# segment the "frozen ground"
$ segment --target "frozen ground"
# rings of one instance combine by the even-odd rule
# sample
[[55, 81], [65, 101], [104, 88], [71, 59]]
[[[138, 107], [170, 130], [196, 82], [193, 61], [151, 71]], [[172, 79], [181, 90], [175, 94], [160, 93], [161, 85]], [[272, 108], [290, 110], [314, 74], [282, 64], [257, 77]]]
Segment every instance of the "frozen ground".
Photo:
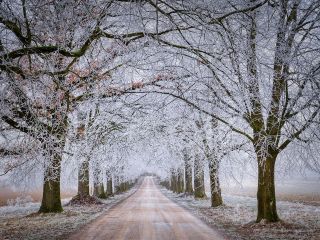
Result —
[[[98, 217], [117, 203], [132, 194], [137, 188], [133, 188], [127, 192], [110, 198], [106, 200], [102, 200], [103, 204], [87, 206], [64, 206], [64, 212], [53, 214], [38, 214], [37, 212], [40, 206], [40, 203], [26, 202], [18, 202], [16, 205], [0, 207], [0, 239], [30, 239], [34, 240], [39, 239], [44, 239], [48, 240], [53, 239], [65, 239], [70, 233], [79, 229], [87, 223]], [[68, 199], [63, 199], [63, 205], [69, 202], [70, 198]]]
[[191, 211], [207, 223], [224, 232], [232, 239], [278, 239], [320, 240], [320, 202], [316, 201], [299, 203], [290, 201], [278, 201], [277, 205], [279, 216], [282, 220], [280, 223], [270, 224], [261, 223], [257, 224], [253, 222], [256, 216], [256, 198], [250, 197], [227, 194], [223, 195], [224, 205], [215, 209], [210, 207], [210, 200], [196, 200], [192, 197], [186, 197], [183, 195], [178, 195], [162, 188], [162, 192], [168, 197]]
[[[191, 197], [185, 197], [182, 195], [176, 195], [169, 191], [162, 189], [161, 191], [171, 199], [188, 209], [194, 214], [219, 230], [225, 233], [232, 239], [298, 239], [319, 240], [320, 232], [320, 202], [318, 198], [313, 199], [305, 199], [299, 202], [291, 195], [287, 195], [285, 199], [289, 199], [291, 201], [278, 201], [278, 211], [280, 218], [284, 221], [274, 224], [258, 224], [252, 223], [256, 216], [256, 200], [254, 197], [228, 193], [223, 196], [225, 205], [216, 209], [210, 208], [210, 200], [195, 200]], [[59, 214], [37, 214], [40, 204], [28, 201], [28, 199], [19, 199], [10, 206], [0, 207], [0, 239], [65, 239], [71, 232], [76, 231], [86, 224], [102, 214], [115, 204], [134, 192], [137, 189], [132, 189], [128, 192], [114, 197], [104, 201], [104, 204], [98, 205], [75, 207], [77, 206], [64, 206], [64, 212]], [[66, 204], [70, 199], [64, 199], [62, 203]]]

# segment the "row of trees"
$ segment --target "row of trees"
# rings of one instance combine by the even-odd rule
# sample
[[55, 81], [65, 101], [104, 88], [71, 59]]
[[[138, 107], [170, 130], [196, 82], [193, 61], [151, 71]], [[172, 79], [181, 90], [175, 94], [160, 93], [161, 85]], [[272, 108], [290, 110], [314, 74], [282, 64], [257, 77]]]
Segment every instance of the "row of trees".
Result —
[[[216, 120], [212, 118], [195, 111], [189, 107], [185, 107], [182, 112], [176, 111], [174, 114], [179, 116], [179, 121], [167, 122], [163, 135], [167, 142], [167, 149], [169, 149], [169, 158], [174, 160], [168, 161], [165, 167], [167, 174], [164, 174], [161, 184], [176, 193], [183, 193], [186, 195], [192, 195], [198, 199], [206, 198], [205, 179], [205, 171], [208, 171], [208, 176], [210, 184], [211, 202], [211, 207], [217, 207], [223, 204], [220, 185], [221, 165], [229, 159], [235, 153], [244, 153], [248, 148], [248, 143], [244, 141], [240, 142], [238, 138], [228, 129], [221, 127]], [[235, 158], [231, 164], [236, 165]]]
[[[128, 174], [127, 151], [137, 139], [136, 135], [147, 132], [136, 128], [138, 119], [151, 109], [156, 112], [163, 108], [170, 109], [166, 114], [184, 119], [184, 115], [177, 115], [175, 109], [187, 105], [196, 113], [194, 119], [160, 127], [159, 135], [168, 135], [168, 150], [179, 156], [166, 165], [167, 171], [173, 173], [173, 185], [181, 190], [181, 163], [183, 163], [187, 191], [192, 192], [192, 164], [196, 173], [194, 178], [196, 186], [201, 186], [204, 161], [208, 163], [211, 183], [212, 207], [222, 204], [219, 177], [219, 165], [223, 158], [227, 158], [230, 152], [244, 150], [257, 160], [258, 172], [258, 213], [257, 220], [278, 221], [276, 206], [274, 178], [276, 159], [286, 158], [293, 149], [299, 148], [303, 154], [298, 156], [316, 171], [319, 165], [309, 160], [318, 148], [319, 141], [320, 89], [319, 41], [320, 1], [288, 0], [176, 1], [156, 0], [126, 1], [122, 0], [48, 1], [2, 0], [0, 4], [0, 88], [1, 146], [1, 169], [4, 174], [12, 174], [36, 167], [43, 170], [43, 199], [40, 212], [61, 211], [60, 190], [61, 167], [64, 160], [73, 158], [79, 171], [79, 197], [88, 192], [88, 178], [92, 170], [95, 195], [102, 195], [101, 182], [107, 172], [119, 172], [119, 176]], [[153, 103], [148, 97], [156, 96]]]
[[[60, 196], [61, 163], [66, 154], [65, 150], [72, 144], [72, 132], [76, 123], [74, 115], [83, 112], [89, 112], [88, 129], [92, 124], [92, 115], [95, 111], [90, 111], [90, 105], [99, 104], [102, 100], [103, 104], [113, 103], [118, 96], [125, 94], [127, 90], [132, 90], [143, 86], [138, 82], [128, 82], [119, 72], [117, 76], [112, 77], [113, 71], [130, 61], [130, 54], [124, 55], [130, 51], [128, 46], [131, 41], [137, 40], [147, 34], [131, 24], [136, 18], [128, 22], [126, 17], [130, 9], [128, 5], [112, 1], [84, 1], [75, 2], [67, 1], [51, 2], [23, 1], [1, 1], [1, 14], [0, 18], [1, 28], [0, 50], [1, 82], [1, 115], [2, 133], [5, 139], [10, 139], [13, 145], [3, 148], [4, 157], [2, 161], [2, 167], [4, 174], [30, 163], [36, 156], [43, 167], [44, 175], [42, 204], [39, 212], [53, 212], [62, 210]], [[98, 126], [106, 139], [108, 131], [112, 131], [118, 127], [105, 125]], [[92, 142], [86, 146], [87, 156], [96, 150], [94, 145], [100, 143]], [[20, 143], [27, 145], [33, 144], [32, 153], [25, 154], [25, 146]], [[82, 162], [79, 158], [80, 164], [87, 165], [88, 159]], [[75, 155], [79, 148], [70, 153]], [[80, 174], [87, 175], [87, 169]], [[100, 134], [95, 131], [94, 135]]]
[[[285, 158], [291, 145], [301, 149], [302, 141], [306, 148], [318, 147], [319, 141], [319, 75], [320, 71], [319, 58], [319, 39], [314, 36], [319, 36], [319, 1], [298, 1], [282, 0], [278, 1], [250, 1], [241, 5], [233, 5], [235, 14], [222, 15], [218, 17], [214, 14], [216, 5], [196, 8], [191, 4], [186, 7], [193, 12], [181, 20], [195, 27], [192, 31], [180, 32], [181, 38], [158, 40], [172, 51], [173, 47], [181, 56], [178, 64], [182, 70], [190, 73], [190, 80], [172, 84], [159, 84], [159, 92], [178, 98], [199, 111], [213, 118], [217, 122], [237, 134], [239, 139], [249, 143], [257, 161], [258, 171], [258, 211], [257, 222], [265, 219], [272, 222], [279, 220], [276, 208], [275, 187], [275, 173], [276, 159]], [[308, 158], [312, 158], [309, 151], [302, 150], [298, 161], [304, 160], [308, 162]], [[166, 5], [160, 5], [161, 12], [166, 12]], [[229, 2], [224, 2], [223, 6], [230, 7]], [[178, 2], [175, 9], [181, 9]]]

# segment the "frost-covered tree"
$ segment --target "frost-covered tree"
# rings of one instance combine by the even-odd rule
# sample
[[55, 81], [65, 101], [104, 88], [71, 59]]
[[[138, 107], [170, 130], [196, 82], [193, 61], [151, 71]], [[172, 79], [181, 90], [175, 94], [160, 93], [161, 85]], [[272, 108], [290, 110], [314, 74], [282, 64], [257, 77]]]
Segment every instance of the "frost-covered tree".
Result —
[[[313, 140], [317, 140], [312, 131], [318, 132], [319, 126], [318, 121], [320, 109], [319, 100], [319, 39], [315, 36], [319, 35], [319, 1], [281, 0], [279, 1], [250, 1], [244, 2], [238, 1], [221, 3], [226, 5], [226, 9], [233, 8], [229, 15], [218, 16], [213, 5], [195, 9], [194, 14], [196, 21], [193, 25], [198, 26], [197, 30], [183, 34], [179, 40], [170, 39], [161, 42], [176, 49], [185, 56], [185, 60], [181, 60], [181, 65], [185, 64], [192, 68], [194, 75], [183, 84], [179, 84], [180, 89], [175, 90], [170, 86], [167, 93], [183, 100], [191, 106], [205, 113], [236, 133], [242, 138], [250, 141], [258, 164], [258, 209], [257, 222], [264, 220], [272, 222], [279, 220], [276, 208], [274, 177], [275, 165], [278, 156], [283, 155], [288, 147], [303, 142], [310, 147]], [[300, 157], [307, 158], [311, 155]]]
[[[68, 135], [70, 122], [70, 115], [78, 105], [94, 97], [102, 99], [122, 94], [128, 90], [140, 88], [143, 84], [110, 77], [110, 73], [127, 62], [130, 58], [125, 59], [121, 57], [130, 50], [128, 46], [132, 42], [144, 37], [149, 33], [136, 22], [141, 20], [141, 16], [136, 15], [137, 11], [132, 6], [125, 2], [115, 1], [60, 1], [46, 2], [18, 1], [0, 1], [0, 26], [1, 30], [0, 42], [1, 92], [1, 124], [6, 131], [15, 131], [24, 141], [28, 141], [37, 146], [37, 155], [42, 156], [42, 164], [44, 168], [44, 177], [43, 198], [40, 212], [57, 212], [62, 211], [60, 196], [60, 181], [61, 163]], [[5, 172], [11, 171], [16, 166], [20, 166], [26, 163], [26, 158], [14, 163], [10, 161], [3, 167]], [[159, 31], [155, 32], [152, 27], [150, 35], [162, 35]], [[132, 15], [129, 21], [127, 15]], [[142, 6], [135, 4], [138, 9]], [[4, 149], [6, 153], [12, 151]], [[11, 136], [15, 133], [7, 133]]]

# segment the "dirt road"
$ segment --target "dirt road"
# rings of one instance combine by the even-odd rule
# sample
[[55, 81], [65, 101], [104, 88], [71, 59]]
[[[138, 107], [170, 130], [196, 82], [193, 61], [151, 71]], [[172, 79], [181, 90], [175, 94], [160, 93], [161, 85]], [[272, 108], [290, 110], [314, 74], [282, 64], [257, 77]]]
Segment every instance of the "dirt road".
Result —
[[209, 240], [224, 239], [221, 235], [206, 225], [187, 211], [170, 200], [162, 194], [155, 184], [152, 177], [145, 177], [140, 187], [134, 194], [105, 214], [69, 238], [75, 240], [87, 239], [85, 240], [93, 239], [97, 240], [101, 239], [108, 240], [168, 240]]

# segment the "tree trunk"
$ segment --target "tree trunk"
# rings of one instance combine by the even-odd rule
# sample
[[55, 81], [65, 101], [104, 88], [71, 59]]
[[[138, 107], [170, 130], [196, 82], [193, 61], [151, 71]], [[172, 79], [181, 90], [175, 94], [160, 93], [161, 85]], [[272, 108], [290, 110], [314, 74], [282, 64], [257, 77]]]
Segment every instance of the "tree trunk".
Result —
[[129, 189], [129, 183], [130, 182], [126, 181], [124, 183], [124, 191], [128, 191]]
[[193, 194], [192, 177], [192, 167], [191, 160], [187, 154], [185, 154], [185, 172], [185, 193], [190, 195]]
[[100, 198], [104, 198], [103, 199], [107, 198], [104, 188], [104, 186], [102, 182], [99, 182], [97, 189], [98, 195], [96, 195]]
[[119, 184], [120, 193], [125, 192], [125, 181], [124, 183], [123, 178], [120, 178], [120, 186]]
[[205, 192], [204, 179], [204, 170], [203, 161], [198, 154], [195, 156], [194, 163], [194, 197], [197, 198], [205, 198], [206, 196]]
[[78, 178], [78, 194], [77, 194], [80, 199], [89, 197], [90, 196], [89, 187], [89, 160], [87, 157], [82, 163], [79, 169]]
[[119, 176], [116, 176], [115, 179], [115, 193], [117, 194], [121, 193], [121, 180]]
[[173, 192], [177, 192], [178, 190], [178, 186], [177, 177], [176, 173], [174, 169], [172, 169], [171, 172], [171, 181], [170, 188]]
[[275, 189], [274, 171], [275, 167], [276, 155], [268, 154], [268, 158], [264, 159], [258, 156], [258, 189], [257, 193], [258, 207], [258, 211], [257, 218], [256, 222], [260, 222], [261, 220], [265, 220], [268, 222], [276, 222], [280, 220], [277, 214], [276, 204]]
[[216, 157], [210, 157], [209, 160], [209, 172], [210, 178], [211, 198], [211, 206], [213, 207], [217, 207], [223, 204], [221, 193], [221, 191], [219, 179], [219, 163]]
[[106, 198], [105, 192], [104, 190], [104, 186], [102, 181], [101, 170], [97, 165], [96, 168], [94, 170], [94, 189], [93, 194], [95, 197], [102, 198]]
[[113, 185], [112, 176], [109, 172], [107, 175], [106, 193], [108, 197], [110, 196], [113, 196]]
[[94, 181], [93, 186], [93, 196], [98, 197], [99, 195], [99, 182], [98, 181]]
[[62, 212], [63, 210], [61, 202], [60, 189], [60, 185], [61, 163], [61, 156], [55, 153], [51, 154], [52, 159], [50, 160], [52, 161], [50, 165], [45, 169], [44, 181], [43, 190], [43, 195], [41, 205], [39, 211], [41, 213], [58, 212]]
[[183, 193], [184, 191], [184, 176], [183, 169], [179, 168], [177, 172], [177, 193]]

